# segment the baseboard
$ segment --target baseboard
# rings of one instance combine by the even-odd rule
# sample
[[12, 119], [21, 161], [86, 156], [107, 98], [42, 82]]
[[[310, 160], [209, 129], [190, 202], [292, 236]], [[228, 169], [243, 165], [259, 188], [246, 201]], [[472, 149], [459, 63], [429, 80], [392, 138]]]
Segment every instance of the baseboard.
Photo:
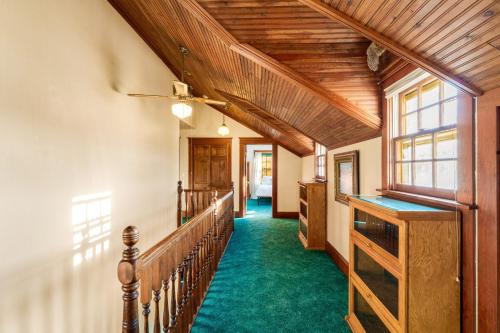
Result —
[[331, 258], [332, 260], [343, 273], [346, 276], [348, 276], [348, 271], [349, 269], [347, 260], [334, 248], [332, 244], [327, 241], [326, 240], [325, 249], [326, 251]]
[[298, 219], [299, 217], [299, 213], [297, 212], [275, 212], [275, 215], [274, 213], [273, 218], [281, 218]]

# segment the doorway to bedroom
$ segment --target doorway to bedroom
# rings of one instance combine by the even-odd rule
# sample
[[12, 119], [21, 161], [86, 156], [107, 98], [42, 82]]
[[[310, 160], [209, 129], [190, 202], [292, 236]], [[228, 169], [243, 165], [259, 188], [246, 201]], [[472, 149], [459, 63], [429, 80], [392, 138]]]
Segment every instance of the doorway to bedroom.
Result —
[[277, 160], [276, 155], [276, 145], [264, 138], [240, 138], [240, 216], [248, 218], [255, 217], [273, 216], [275, 202], [276, 190], [275, 192], [276, 181], [275, 177]]

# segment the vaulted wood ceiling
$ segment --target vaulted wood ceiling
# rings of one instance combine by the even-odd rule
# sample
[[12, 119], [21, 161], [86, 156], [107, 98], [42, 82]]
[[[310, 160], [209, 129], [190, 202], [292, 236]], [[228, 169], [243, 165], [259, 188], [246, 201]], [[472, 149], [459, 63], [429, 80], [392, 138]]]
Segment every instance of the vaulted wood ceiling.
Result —
[[[261, 134], [272, 138], [300, 156], [313, 152], [313, 140], [334, 148], [380, 135], [380, 98], [379, 83], [398, 68], [411, 61], [443, 78], [449, 79], [466, 90], [476, 93], [500, 86], [500, 66], [498, 5], [497, 1], [449, 0], [445, 1], [403, 0], [395, 1], [341, 0], [333, 1], [307, 0], [285, 1], [258, 0], [254, 1], [240, 0], [110, 0], [111, 3], [176, 74], [180, 72], [181, 64], [178, 46], [186, 46], [192, 51], [185, 64], [191, 75], [187, 79], [197, 93], [231, 102], [230, 109], [221, 111]], [[366, 65], [366, 49], [373, 40], [387, 48], [380, 71], [372, 73]]]

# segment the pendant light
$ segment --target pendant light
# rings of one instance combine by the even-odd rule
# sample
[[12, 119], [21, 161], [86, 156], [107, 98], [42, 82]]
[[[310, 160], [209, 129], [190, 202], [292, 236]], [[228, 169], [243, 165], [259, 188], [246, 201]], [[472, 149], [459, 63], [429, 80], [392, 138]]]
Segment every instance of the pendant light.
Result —
[[223, 115], [223, 120], [222, 124], [218, 129], [218, 134], [222, 136], [226, 136], [230, 133], [229, 129], [225, 123], [225, 115]]

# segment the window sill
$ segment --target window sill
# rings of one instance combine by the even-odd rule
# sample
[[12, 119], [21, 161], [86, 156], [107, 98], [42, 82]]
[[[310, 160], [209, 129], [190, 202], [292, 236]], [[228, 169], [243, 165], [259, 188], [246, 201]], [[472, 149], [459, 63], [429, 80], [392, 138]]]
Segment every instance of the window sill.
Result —
[[477, 209], [477, 206], [469, 204], [461, 203], [454, 200], [445, 199], [434, 197], [411, 193], [392, 190], [386, 190], [380, 189], [376, 191], [382, 192], [382, 195], [397, 199], [404, 200], [420, 204], [429, 205], [445, 209], [459, 209], [472, 210]]

